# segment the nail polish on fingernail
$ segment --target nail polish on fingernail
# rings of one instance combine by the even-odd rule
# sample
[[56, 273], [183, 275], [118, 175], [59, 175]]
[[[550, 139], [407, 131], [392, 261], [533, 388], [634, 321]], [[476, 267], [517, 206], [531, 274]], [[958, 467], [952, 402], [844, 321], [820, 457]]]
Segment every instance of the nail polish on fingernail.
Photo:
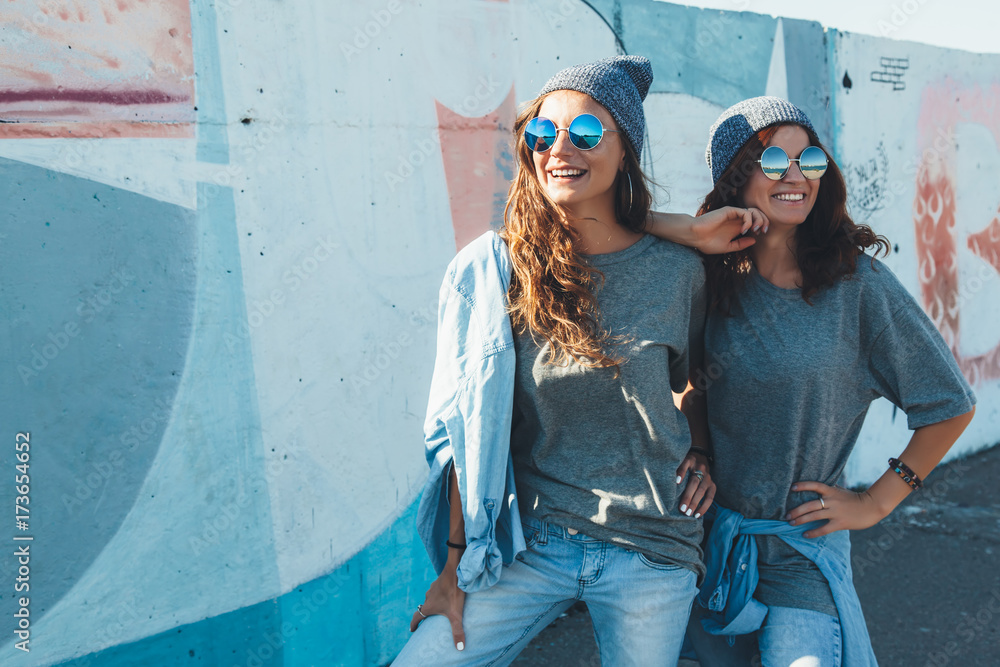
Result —
[[457, 650], [462, 651], [464, 651], [464, 642], [458, 642], [456, 645]]
[[753, 227], [753, 231], [756, 232], [762, 227], [758, 224]]
[[695, 519], [700, 518], [701, 514], [700, 513], [696, 513], [694, 516]]
[[679, 484], [682, 482], [682, 478], [681, 476], [677, 476], [676, 479], [676, 483]]
[[688, 509], [686, 513], [687, 516], [692, 516], [693, 510], [694, 509]]
[[683, 504], [680, 506], [680, 510], [682, 513], [686, 512], [687, 508], [686, 504]]

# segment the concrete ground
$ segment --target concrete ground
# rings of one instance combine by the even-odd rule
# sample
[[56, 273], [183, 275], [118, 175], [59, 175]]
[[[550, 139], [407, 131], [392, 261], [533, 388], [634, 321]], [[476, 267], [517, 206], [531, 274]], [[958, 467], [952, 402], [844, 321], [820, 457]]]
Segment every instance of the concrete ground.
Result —
[[[1000, 446], [939, 467], [926, 481], [924, 490], [912, 494], [892, 515], [875, 526], [852, 534], [854, 581], [863, 607], [874, 648], [880, 667], [995, 667], [1000, 665], [1000, 461]], [[517, 667], [570, 666], [598, 667], [600, 663], [587, 608], [580, 602], [536, 637], [513, 664]], [[680, 667], [695, 667], [697, 663], [682, 661]]]

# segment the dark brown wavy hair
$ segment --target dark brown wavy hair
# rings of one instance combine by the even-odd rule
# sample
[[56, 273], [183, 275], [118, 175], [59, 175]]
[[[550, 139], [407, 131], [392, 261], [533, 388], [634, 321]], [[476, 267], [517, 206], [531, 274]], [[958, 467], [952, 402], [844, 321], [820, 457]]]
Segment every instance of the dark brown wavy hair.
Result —
[[[816, 201], [805, 221], [797, 228], [795, 236], [797, 263], [802, 275], [801, 297], [811, 305], [810, 298], [823, 287], [834, 284], [838, 279], [855, 272], [858, 258], [868, 248], [875, 246], [875, 257], [880, 251], [887, 255], [891, 245], [886, 237], [877, 234], [867, 225], [854, 223], [847, 211], [847, 191], [845, 181], [837, 165], [814, 132], [803, 126], [796, 125], [806, 132], [812, 145], [822, 147], [829, 157], [828, 168], [820, 180]], [[768, 142], [782, 124], [762, 129], [746, 142], [720, 177], [715, 187], [705, 198], [698, 211], [698, 215], [727, 206], [741, 206], [740, 196], [744, 187], [759, 166], [757, 162]], [[712, 307], [728, 316], [733, 301], [752, 268], [751, 249], [720, 255], [703, 255]]]
[[[562, 365], [573, 359], [584, 366], [618, 368], [624, 359], [605, 351], [624, 340], [601, 328], [596, 293], [605, 278], [600, 271], [583, 263], [574, 248], [568, 214], [550, 198], [536, 176], [533, 153], [522, 136], [525, 125], [537, 115], [545, 95], [527, 104], [515, 120], [514, 133], [517, 174], [509, 190], [501, 236], [508, 246], [512, 263], [511, 283], [508, 291], [509, 311], [514, 328], [522, 333], [528, 330], [549, 342], [554, 350], [547, 363]], [[629, 175], [620, 174], [615, 185], [615, 212], [618, 224], [632, 231], [642, 231], [652, 203], [652, 197], [637, 155], [624, 134], [619, 132], [625, 152], [625, 169]]]

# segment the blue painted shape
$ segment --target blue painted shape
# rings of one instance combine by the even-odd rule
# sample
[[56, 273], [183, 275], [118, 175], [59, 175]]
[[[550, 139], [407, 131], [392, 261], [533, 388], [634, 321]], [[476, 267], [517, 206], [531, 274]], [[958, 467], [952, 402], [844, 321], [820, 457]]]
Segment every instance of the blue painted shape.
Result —
[[651, 60], [655, 76], [650, 91], [684, 93], [727, 107], [743, 99], [763, 94], [766, 85], [777, 19], [747, 12], [728, 12], [702, 9], [649, 0], [595, 0], [587, 3], [619, 32], [618, 36], [629, 54], [646, 56]]
[[408, 624], [417, 604], [423, 601], [428, 586], [436, 577], [415, 530], [416, 501], [363, 551], [332, 573], [309, 582], [280, 597], [153, 636], [135, 643], [115, 647], [61, 664], [65, 667], [122, 667], [138, 665], [171, 666], [201, 662], [208, 665], [242, 667], [311, 667], [315, 665], [361, 666], [388, 665], [409, 637]]
[[[199, 211], [198, 279], [194, 331], [187, 358], [187, 369], [178, 396], [173, 425], [163, 446], [172, 452], [173, 464], [165, 467], [181, 476], [158, 480], [160, 486], [178, 505], [176, 513], [152, 513], [141, 518], [147, 523], [162, 527], [165, 538], [170, 552], [162, 561], [177, 570], [167, 576], [151, 574], [150, 580], [134, 585], [150, 587], [169, 585], [178, 575], [201, 584], [200, 594], [232, 608], [262, 599], [266, 594], [279, 589], [268, 479], [250, 340], [246, 333], [247, 316], [232, 190], [199, 183], [198, 187]], [[204, 601], [168, 594], [165, 599], [176, 608], [204, 608]], [[133, 543], [130, 552], [157, 559], [146, 544]]]
[[436, 576], [415, 529], [417, 502], [414, 502], [392, 525], [356, 556], [329, 575], [299, 587], [279, 599], [285, 619], [298, 624], [299, 631], [290, 637], [285, 649], [285, 667], [305, 667], [320, 664], [353, 666], [384, 665], [392, 661], [409, 636], [409, 623], [417, 604], [423, 602], [427, 589]]
[[197, 665], [216, 667], [280, 667], [284, 660], [280, 638], [281, 618], [279, 604], [272, 600], [164, 632], [137, 642], [118, 646], [62, 663], [60, 667], [169, 667]]
[[[837, 54], [841, 47], [842, 33], [831, 29], [827, 35], [826, 45], [828, 68], [828, 79], [831, 91], [839, 91], [838, 85], [842, 85], [842, 77], [847, 72], [841, 73], [836, 72]], [[840, 124], [838, 107], [835, 98], [831, 104], [830, 114], [831, 142], [829, 146], [834, 154], [834, 158], [839, 164], [843, 162], [843, 158], [840, 154], [840, 146], [842, 133]]]
[[216, 15], [216, 6], [225, 11], [238, 11], [237, 3], [226, 1], [214, 3], [209, 0], [191, 0], [192, 40], [196, 81], [197, 131], [197, 161], [224, 164], [229, 163], [228, 133]]
[[[192, 211], [124, 190], [15, 161], [0, 159], [0, 199], [4, 204], [0, 243], [5, 261], [0, 262], [0, 364], [0, 422], [10, 429], [31, 431], [29, 532], [38, 546], [32, 561], [32, 614], [36, 621], [63, 596], [105, 548], [134, 504], [161, 441], [182, 374], [192, 326], [195, 289], [196, 219]], [[0, 464], [13, 475], [13, 445], [0, 449]], [[6, 506], [13, 506], [14, 481], [0, 486], [0, 498]], [[0, 615], [12, 614], [13, 596], [2, 595]], [[3, 577], [14, 564], [13, 559], [0, 559]]]
[[820, 23], [783, 18], [787, 79], [789, 100], [801, 108], [810, 118], [821, 141], [828, 146], [832, 146], [832, 137], [833, 94], [831, 90], [829, 72], [831, 66], [827, 56], [827, 38], [833, 39], [834, 30], [826, 32]]

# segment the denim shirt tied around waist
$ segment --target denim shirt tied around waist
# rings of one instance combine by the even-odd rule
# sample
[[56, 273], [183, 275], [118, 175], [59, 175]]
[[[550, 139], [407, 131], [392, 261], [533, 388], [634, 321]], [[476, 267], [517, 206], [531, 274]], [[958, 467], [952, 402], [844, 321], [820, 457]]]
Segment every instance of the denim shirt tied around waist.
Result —
[[716, 635], [736, 635], [752, 633], [760, 628], [767, 613], [767, 607], [753, 597], [759, 578], [755, 535], [775, 535], [816, 564], [829, 583], [840, 620], [843, 643], [843, 667], [878, 667], [852, 577], [849, 534], [842, 530], [816, 538], [803, 538], [804, 531], [820, 526], [820, 521], [795, 527], [786, 521], [748, 519], [738, 512], [714, 505], [705, 518], [713, 522], [705, 547], [707, 574], [696, 601], [710, 613], [701, 621], [706, 631]]
[[511, 267], [508, 249], [499, 235], [490, 230], [462, 249], [450, 263], [440, 290], [436, 356], [424, 429], [426, 453], [430, 471], [418, 508], [418, 531], [438, 574], [446, 564], [449, 533], [449, 471], [454, 463], [463, 507], [466, 547], [457, 570], [459, 587], [468, 593], [494, 585], [499, 578], [503, 563], [512, 563], [516, 554], [526, 548], [516, 498], [510, 445], [515, 367], [513, 334], [506, 306]]

